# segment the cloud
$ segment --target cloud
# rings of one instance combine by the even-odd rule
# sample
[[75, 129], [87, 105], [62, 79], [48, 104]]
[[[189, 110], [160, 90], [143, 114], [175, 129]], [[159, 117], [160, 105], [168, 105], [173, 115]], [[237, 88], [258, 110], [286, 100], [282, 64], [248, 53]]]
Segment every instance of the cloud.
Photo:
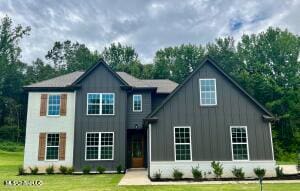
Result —
[[271, 0], [260, 1], [222, 0], [208, 1], [210, 0], [190, 0], [186, 1], [178, 0], [166, 1], [158, 0], [112, 1], [96, 1], [76, 0], [72, 1], [50, 0], [46, 1], [30, 0], [2, 0], [0, 4], [0, 17], [7, 15], [13, 19], [14, 23], [26, 26], [31, 26], [32, 30], [30, 36], [25, 38], [21, 41], [22, 53], [22, 60], [29, 63], [38, 57], [43, 58], [55, 41], [71, 40], [86, 44], [91, 49], [100, 51], [106, 46], [113, 42], [119, 42], [134, 46], [144, 62], [148, 63], [152, 61], [156, 50], [164, 47], [178, 45], [183, 43], [204, 44], [212, 41], [217, 37], [231, 35], [237, 38], [246, 33], [256, 33], [266, 29], [268, 26], [275, 26], [287, 28], [293, 32], [299, 34], [300, 30], [299, 20], [300, 16], [300, 3], [296, 0], [279, 1]]

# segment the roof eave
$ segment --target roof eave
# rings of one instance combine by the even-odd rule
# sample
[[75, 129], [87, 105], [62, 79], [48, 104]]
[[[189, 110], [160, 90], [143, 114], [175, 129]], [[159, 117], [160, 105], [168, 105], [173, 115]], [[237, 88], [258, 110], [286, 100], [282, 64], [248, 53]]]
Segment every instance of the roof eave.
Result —
[[23, 90], [27, 92], [32, 91], [38, 92], [39, 91], [73, 91], [81, 88], [81, 86], [77, 85], [71, 85], [73, 86], [59, 87], [29, 87], [25, 86], [24, 85]]

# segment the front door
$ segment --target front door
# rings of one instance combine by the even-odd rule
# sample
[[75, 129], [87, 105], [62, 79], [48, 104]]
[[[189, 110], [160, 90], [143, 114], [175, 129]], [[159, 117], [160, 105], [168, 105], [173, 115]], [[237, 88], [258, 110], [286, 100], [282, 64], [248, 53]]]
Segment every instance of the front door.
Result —
[[140, 168], [144, 167], [144, 142], [143, 135], [139, 134], [135, 135], [132, 135], [131, 144], [131, 167], [134, 168]]

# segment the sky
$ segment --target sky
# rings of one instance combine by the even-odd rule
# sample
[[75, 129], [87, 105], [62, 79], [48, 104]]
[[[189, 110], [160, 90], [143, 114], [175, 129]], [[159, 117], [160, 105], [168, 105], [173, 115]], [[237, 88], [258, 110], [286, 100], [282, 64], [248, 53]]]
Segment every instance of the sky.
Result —
[[157, 50], [166, 47], [190, 43], [204, 45], [218, 37], [231, 36], [238, 40], [242, 34], [258, 33], [264, 30], [270, 26], [277, 27], [286, 28], [293, 33], [300, 34], [300, 0], [286, 0], [282, 1], [274, 0], [174, 0], [167, 1], [161, 0], [122, 0], [118, 1], [110, 0], [34, 0], [0, 0], [0, 19], [7, 15], [13, 19], [13, 23], [31, 27], [30, 36], [24, 38], [20, 43], [22, 49], [21, 60], [25, 62], [30, 63], [38, 57], [43, 59], [46, 54], [52, 47], [55, 41], [61, 41], [70, 40], [74, 42], [84, 43], [89, 49], [94, 50], [102, 51], [104, 47], [116, 42], [133, 46], [136, 50], [143, 63], [151, 63]]

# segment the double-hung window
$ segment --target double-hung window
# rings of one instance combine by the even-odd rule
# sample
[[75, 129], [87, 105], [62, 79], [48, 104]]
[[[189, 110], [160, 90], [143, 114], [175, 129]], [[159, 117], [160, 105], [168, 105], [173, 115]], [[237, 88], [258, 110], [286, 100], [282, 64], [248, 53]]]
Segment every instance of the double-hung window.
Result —
[[48, 101], [48, 116], [59, 116], [60, 114], [60, 95], [51, 95], [50, 93]]
[[199, 80], [200, 90], [200, 105], [205, 106], [217, 105], [217, 100], [216, 83], [216, 79], [201, 79]]
[[142, 95], [133, 95], [133, 111], [136, 112], [142, 112]]
[[46, 151], [46, 160], [58, 160], [59, 158], [59, 134], [57, 133], [51, 133], [47, 134]]
[[86, 160], [113, 160], [114, 144], [114, 136], [113, 132], [91, 132], [86, 134], [86, 154], [85, 156]]
[[190, 127], [174, 127], [174, 137], [175, 161], [189, 161], [192, 159], [191, 148], [191, 134]]
[[87, 114], [90, 115], [114, 115], [115, 107], [115, 94], [113, 93], [88, 93], [87, 96]]
[[247, 127], [245, 126], [231, 126], [231, 134], [232, 152], [233, 160], [248, 160], [249, 158], [248, 146], [248, 142]]

